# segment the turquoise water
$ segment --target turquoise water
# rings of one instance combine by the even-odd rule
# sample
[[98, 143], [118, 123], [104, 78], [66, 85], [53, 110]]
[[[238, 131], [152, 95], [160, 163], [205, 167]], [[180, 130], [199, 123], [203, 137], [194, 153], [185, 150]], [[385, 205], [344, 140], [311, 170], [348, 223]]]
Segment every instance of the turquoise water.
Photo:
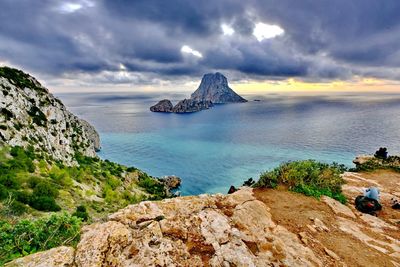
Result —
[[[272, 168], [285, 161], [311, 158], [326, 162], [336, 161], [351, 166], [351, 162], [355, 155], [363, 153], [373, 153], [379, 146], [387, 146], [390, 154], [400, 153], [400, 94], [339, 94], [331, 95], [325, 94], [313, 95], [273, 94], [261, 96], [246, 96], [250, 99], [261, 99], [260, 102], [251, 101], [247, 103], [219, 105], [212, 109], [192, 114], [171, 114], [153, 113], [148, 110], [149, 106], [166, 96], [146, 94], [123, 93], [59, 94], [60, 98], [72, 112], [89, 121], [100, 131], [102, 146], [100, 157], [139, 168], [154, 176], [177, 175], [183, 179], [182, 194], [189, 194], [227, 192], [230, 185], [239, 185], [249, 177], [257, 178], [262, 171]], [[183, 99], [182, 95], [169, 95], [173, 99]]]

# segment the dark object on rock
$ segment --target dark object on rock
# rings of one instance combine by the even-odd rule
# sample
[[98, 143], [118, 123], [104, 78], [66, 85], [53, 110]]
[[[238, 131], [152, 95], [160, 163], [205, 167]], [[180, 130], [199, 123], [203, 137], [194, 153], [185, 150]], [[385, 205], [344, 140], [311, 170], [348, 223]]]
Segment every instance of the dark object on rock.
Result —
[[379, 150], [376, 151], [374, 155], [376, 158], [383, 159], [387, 159], [388, 155], [387, 148], [383, 147], [384, 148], [380, 147]]
[[231, 194], [237, 191], [237, 189], [232, 185], [229, 189], [228, 194]]
[[150, 111], [155, 112], [172, 112], [173, 106], [170, 100], [166, 99], [160, 101], [155, 105], [150, 107]]
[[373, 215], [376, 215], [375, 212], [381, 210], [382, 208], [381, 204], [377, 201], [377, 200], [360, 195], [356, 197], [355, 202], [356, 209], [360, 211], [361, 212]]
[[400, 202], [397, 200], [393, 198], [391, 199], [392, 201], [392, 208], [395, 209], [400, 209]]
[[250, 178], [244, 182], [243, 185], [244, 186], [248, 186], [250, 187], [256, 182], [252, 179], [254, 178]]
[[208, 109], [213, 106], [212, 102], [210, 101], [197, 101], [190, 99], [184, 99], [176, 104], [172, 111], [176, 113], [186, 113], [197, 112], [206, 109]]
[[210, 101], [215, 104], [234, 103], [243, 102], [247, 102], [247, 100], [243, 98], [235, 92], [228, 86], [228, 82], [226, 77], [217, 71], [215, 74], [209, 73], [204, 75], [198, 88], [191, 96], [191, 100], [202, 101]]

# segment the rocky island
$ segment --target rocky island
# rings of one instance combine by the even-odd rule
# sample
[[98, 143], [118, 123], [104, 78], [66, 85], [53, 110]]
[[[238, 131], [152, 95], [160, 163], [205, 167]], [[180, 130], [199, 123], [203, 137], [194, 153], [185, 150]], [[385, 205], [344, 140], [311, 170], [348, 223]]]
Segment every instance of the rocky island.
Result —
[[247, 100], [240, 96], [229, 87], [227, 79], [223, 74], [218, 72], [214, 73], [209, 73], [204, 75], [198, 88], [192, 95], [190, 99], [186, 99], [179, 101], [174, 107], [170, 100], [166, 99], [162, 100], [149, 109], [153, 112], [182, 113], [190, 113], [208, 109], [215, 104], [238, 103], [248, 102]]

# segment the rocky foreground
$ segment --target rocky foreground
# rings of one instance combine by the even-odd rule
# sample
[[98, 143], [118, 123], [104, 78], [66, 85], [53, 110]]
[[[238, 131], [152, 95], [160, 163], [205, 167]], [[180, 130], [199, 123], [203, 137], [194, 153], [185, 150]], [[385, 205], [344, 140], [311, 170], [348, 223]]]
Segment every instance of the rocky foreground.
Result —
[[[344, 177], [347, 182], [344, 191], [351, 201], [347, 206], [327, 197], [323, 197], [321, 201], [282, 189], [273, 190], [244, 188], [230, 195], [205, 195], [175, 198], [156, 202], [144, 202], [129, 206], [111, 215], [106, 222], [89, 225], [83, 229], [81, 240], [76, 249], [69, 247], [61, 247], [28, 256], [11, 262], [6, 266], [400, 266], [400, 212], [390, 208], [388, 199], [400, 195], [398, 188], [400, 175], [392, 172], [372, 174], [345, 173]], [[384, 208], [381, 214], [376, 217], [360, 213], [353, 208], [352, 202], [355, 196], [361, 193], [363, 187], [371, 184], [377, 185], [381, 188]]]

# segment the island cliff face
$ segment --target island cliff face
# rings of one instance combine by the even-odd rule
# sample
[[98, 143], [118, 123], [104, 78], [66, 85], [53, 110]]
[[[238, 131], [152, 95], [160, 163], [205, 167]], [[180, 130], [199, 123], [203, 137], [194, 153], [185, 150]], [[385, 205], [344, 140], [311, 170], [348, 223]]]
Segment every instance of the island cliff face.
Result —
[[196, 91], [192, 94], [190, 99], [186, 99], [179, 101], [174, 107], [169, 99], [162, 100], [149, 109], [153, 112], [182, 113], [188, 113], [195, 112], [210, 108], [215, 104], [238, 103], [248, 102], [243, 98], [233, 91], [228, 85], [227, 77], [218, 72], [214, 73], [205, 74], [202, 79], [200, 85]]
[[69, 165], [74, 163], [74, 155], [78, 152], [86, 156], [95, 157], [96, 155], [95, 151], [100, 149], [100, 141], [98, 133], [92, 125], [69, 112], [59, 99], [55, 97], [33, 77], [19, 70], [6, 67], [1, 67], [0, 72], [0, 141], [1, 142], [14, 146], [18, 145], [24, 147], [31, 145], [36, 149], [45, 151], [55, 159], [63, 162]]
[[213, 73], [205, 74], [202, 79], [200, 85], [196, 91], [191, 95], [191, 99], [197, 101], [210, 101], [215, 104], [235, 103], [246, 102], [248, 101], [236, 93], [228, 86], [228, 82], [226, 77], [218, 72], [214, 74]]

